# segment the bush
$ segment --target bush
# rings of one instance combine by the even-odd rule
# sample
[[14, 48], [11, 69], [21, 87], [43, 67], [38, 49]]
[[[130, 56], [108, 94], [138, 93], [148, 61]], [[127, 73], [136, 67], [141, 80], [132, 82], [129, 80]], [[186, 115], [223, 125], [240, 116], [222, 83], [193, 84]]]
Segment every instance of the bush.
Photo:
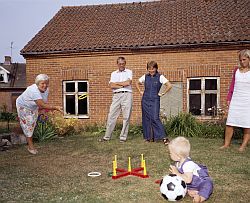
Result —
[[223, 124], [209, 122], [205, 122], [200, 124], [201, 133], [200, 137], [209, 138], [223, 138], [224, 136], [225, 125]]
[[141, 125], [130, 125], [129, 130], [129, 135], [133, 136], [134, 137], [142, 137], [143, 131], [143, 130]]
[[166, 122], [165, 126], [167, 131], [167, 134], [170, 136], [178, 136], [193, 137], [197, 137], [202, 134], [201, 133], [200, 125], [194, 116], [190, 114], [181, 112], [176, 116], [170, 117], [170, 119]]
[[80, 131], [80, 124], [78, 119], [76, 118], [64, 118], [64, 117], [60, 112], [54, 111], [56, 112], [49, 112], [48, 115], [49, 119], [54, 127], [58, 136], [63, 136], [72, 135]]
[[7, 105], [4, 104], [1, 108], [0, 115], [0, 120], [3, 121], [7, 122], [7, 132], [9, 132], [10, 128], [10, 121], [18, 120], [17, 119], [17, 113], [11, 112], [10, 113], [7, 109]]
[[93, 125], [89, 125], [85, 126], [84, 131], [88, 132], [92, 132], [93, 134], [94, 135], [99, 136], [104, 134], [106, 130], [106, 127], [103, 125], [101, 125], [96, 123]]
[[38, 117], [37, 123], [34, 131], [33, 136], [34, 140], [38, 141], [39, 142], [47, 141], [53, 139], [57, 135], [54, 127], [50, 120], [49, 121], [48, 116], [43, 115], [45, 114], [40, 114]]

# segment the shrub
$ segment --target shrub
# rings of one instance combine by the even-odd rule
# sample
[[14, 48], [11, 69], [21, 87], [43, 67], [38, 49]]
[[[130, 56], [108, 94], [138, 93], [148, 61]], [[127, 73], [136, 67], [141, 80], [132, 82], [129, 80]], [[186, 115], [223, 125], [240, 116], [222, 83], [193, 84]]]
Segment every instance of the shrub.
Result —
[[89, 125], [85, 126], [84, 130], [87, 132], [92, 132], [94, 136], [95, 135], [99, 136], [105, 133], [106, 129], [107, 128], [103, 125], [95, 123], [94, 125]]
[[200, 137], [209, 138], [223, 138], [224, 136], [225, 125], [223, 124], [208, 122], [202, 122], [204, 123], [200, 123], [201, 134]]
[[10, 121], [18, 120], [17, 119], [17, 113], [11, 112], [10, 113], [7, 109], [7, 105], [3, 104], [5, 105], [2, 105], [0, 113], [0, 120], [3, 121], [7, 122], [7, 131], [11, 130], [10, 129]]
[[176, 136], [195, 137], [201, 135], [200, 125], [194, 116], [188, 113], [184, 113], [182, 112], [177, 115], [172, 117], [167, 121], [165, 125], [167, 132], [168, 135], [171, 136]]
[[49, 121], [48, 117], [43, 114], [39, 114], [37, 122], [33, 135], [34, 140], [38, 141], [39, 142], [47, 141], [53, 139], [57, 135], [54, 127], [50, 120]]
[[61, 136], [72, 135], [78, 132], [79, 132], [80, 128], [80, 124], [78, 119], [76, 118], [64, 118], [62, 114], [59, 112], [49, 112], [48, 115], [49, 119], [54, 127], [58, 136]]
[[130, 125], [129, 130], [129, 135], [132, 135], [134, 137], [142, 137], [143, 131], [142, 126], [140, 125]]

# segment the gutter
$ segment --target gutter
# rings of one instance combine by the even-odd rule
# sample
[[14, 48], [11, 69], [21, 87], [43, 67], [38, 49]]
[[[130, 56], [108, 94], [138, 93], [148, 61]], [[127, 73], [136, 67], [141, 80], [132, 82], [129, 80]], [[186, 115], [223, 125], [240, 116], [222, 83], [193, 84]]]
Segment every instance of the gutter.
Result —
[[178, 44], [160, 45], [156, 45], [136, 46], [138, 45], [132, 46], [115, 47], [89, 48], [77, 49], [59, 50], [41, 51], [40, 53], [39, 51], [33, 52], [20, 52], [20, 54], [24, 56], [35, 55], [54, 54], [71, 53], [75, 53], [83, 51], [93, 52], [106, 51], [115, 51], [130, 50], [134, 51], [138, 50], [155, 49], [161, 49], [190, 48], [201, 48], [217, 46], [224, 46], [237, 45], [250, 44], [249, 40], [245, 41], [229, 42], [213, 42], [194, 44]]

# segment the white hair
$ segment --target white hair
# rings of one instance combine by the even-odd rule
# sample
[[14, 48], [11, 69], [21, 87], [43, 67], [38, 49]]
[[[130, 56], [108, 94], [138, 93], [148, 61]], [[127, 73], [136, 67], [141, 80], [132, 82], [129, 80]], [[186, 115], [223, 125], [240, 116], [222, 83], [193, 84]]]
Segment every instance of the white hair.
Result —
[[49, 77], [45, 74], [40, 74], [36, 76], [35, 83], [37, 85], [42, 81], [49, 81]]

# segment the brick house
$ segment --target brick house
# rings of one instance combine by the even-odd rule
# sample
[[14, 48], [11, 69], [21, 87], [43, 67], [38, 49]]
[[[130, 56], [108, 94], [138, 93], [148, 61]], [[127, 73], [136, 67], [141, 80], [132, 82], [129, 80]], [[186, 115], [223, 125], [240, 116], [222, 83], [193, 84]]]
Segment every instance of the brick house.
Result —
[[[142, 74], [146, 73], [146, 63], [151, 60], [157, 61], [161, 72], [173, 83], [174, 87], [169, 94], [164, 96], [161, 101], [162, 111], [169, 115], [175, 114], [179, 111], [190, 112], [200, 118], [212, 118], [209, 109], [213, 108], [224, 108], [233, 68], [237, 64], [238, 50], [250, 48], [249, 9], [249, 0], [230, 0], [226, 1], [220, 0], [167, 0], [139, 3], [113, 4], [102, 5], [62, 7], [59, 11], [44, 27], [20, 52], [26, 58], [27, 80], [28, 85], [32, 84], [36, 75], [40, 73], [46, 73], [51, 77], [49, 101], [56, 105], [64, 106], [64, 112], [79, 118], [83, 118], [84, 123], [102, 123], [106, 120], [112, 96], [112, 92], [108, 86], [111, 72], [116, 69], [116, 60], [118, 56], [124, 56], [127, 61], [127, 65], [133, 72], [133, 82], [135, 83]], [[134, 97], [132, 121], [141, 123], [141, 110], [140, 103], [141, 97], [133, 84]], [[88, 92], [88, 97], [80, 100], [78, 96]]]
[[15, 102], [17, 97], [26, 89], [26, 65], [23, 63], [12, 63], [11, 61], [11, 57], [9, 56], [5, 56], [5, 61], [2, 63], [0, 63], [0, 107], [3, 107], [3, 105], [6, 105], [8, 111], [16, 112], [16, 106]]

